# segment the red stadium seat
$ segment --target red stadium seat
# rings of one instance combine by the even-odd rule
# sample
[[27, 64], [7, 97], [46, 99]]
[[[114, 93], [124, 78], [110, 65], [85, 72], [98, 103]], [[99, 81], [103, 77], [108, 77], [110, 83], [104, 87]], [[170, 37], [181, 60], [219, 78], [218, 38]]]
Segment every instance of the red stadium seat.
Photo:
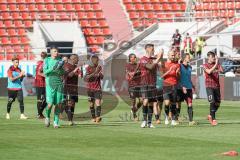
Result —
[[144, 8], [142, 4], [136, 4], [135, 7], [135, 9], [141, 11], [139, 10], [144, 10]]
[[134, 5], [130, 4], [128, 4], [127, 3], [126, 8], [127, 11], [131, 11], [135, 10], [135, 9]]
[[80, 21], [81, 27], [89, 27], [90, 25], [87, 20], [82, 20]]
[[16, 29], [8, 29], [8, 31], [7, 31], [9, 36], [16, 36], [17, 34], [15, 30]]
[[59, 11], [65, 11], [65, 9], [63, 5], [64, 4], [56, 4], [56, 10]]
[[2, 14], [2, 18], [5, 20], [9, 20], [13, 18], [12, 17], [9, 12], [3, 12]]
[[222, 9], [226, 9], [227, 7], [226, 3], [225, 2], [221, 2], [220, 4], [219, 2], [219, 7], [217, 8]]
[[47, 11], [56, 11], [56, 9], [54, 5], [52, 4], [48, 4], [46, 5]]
[[32, 28], [33, 24], [33, 22], [31, 21], [24, 21], [25, 27], [28, 28]]
[[94, 11], [98, 11], [102, 10], [100, 5], [98, 4], [93, 4], [93, 6], [92, 6]]
[[150, 3], [152, 1], [148, 0], [141, 0], [143, 4], [144, 3]]
[[84, 11], [84, 8], [82, 4], [76, 4], [75, 6], [75, 10], [78, 11]]
[[18, 29], [18, 34], [21, 36], [25, 36], [26, 34], [26, 33], [25, 29]]
[[0, 28], [5, 28], [5, 24], [2, 22], [4, 21], [0, 21]]
[[19, 10], [23, 12], [23, 11], [27, 11], [27, 8], [25, 4], [22, 4], [18, 5]]
[[94, 36], [95, 35], [103, 35], [103, 33], [101, 29], [97, 28], [93, 29]]
[[103, 13], [101, 12], [96, 12], [96, 18], [99, 19], [103, 19], [104, 17]]
[[0, 38], [2, 36], [6, 36], [7, 34], [7, 33], [5, 29], [0, 29]]
[[103, 44], [105, 40], [104, 37], [99, 37], [95, 38], [97, 39], [97, 44]]
[[228, 2], [227, 4], [227, 8], [230, 9], [234, 9], [234, 3], [232, 2]]
[[4, 22], [6, 27], [9, 28], [13, 28], [14, 26], [12, 22], [13, 21], [6, 21]]
[[18, 12], [13, 12], [12, 14], [12, 18], [15, 20], [17, 20], [22, 19], [22, 18]]
[[87, 29], [83, 29], [84, 34], [87, 35], [94, 35], [93, 31], [89, 28], [85, 28]]
[[66, 7], [66, 11], [74, 11], [74, 8], [72, 4], [66, 4], [65, 9]]
[[108, 27], [108, 25], [106, 21], [104, 20], [100, 20], [99, 23], [100, 26], [103, 27]]
[[91, 5], [89, 4], [84, 4], [83, 8], [87, 11], [92, 11], [93, 9]]
[[150, 11], [153, 10], [153, 6], [150, 4], [144, 4], [144, 10]]
[[129, 15], [130, 19], [135, 19], [139, 17], [139, 14], [136, 12], [129, 12]]
[[21, 60], [27, 60], [27, 56], [26, 58], [25, 54], [21, 53], [23, 54], [19, 54], [18, 52], [17, 57]]
[[133, 24], [134, 28], [138, 28], [143, 26], [142, 22], [138, 20], [134, 21], [133, 20]]
[[97, 44], [97, 41], [95, 37], [87, 37], [87, 43], [90, 44]]
[[7, 4], [0, 4], [0, 10], [3, 11], [8, 11], [8, 9]]
[[28, 44], [29, 42], [28, 38], [26, 37], [21, 37], [20, 40], [21, 38], [21, 43], [24, 44]]
[[103, 28], [103, 34], [106, 35], [111, 35], [111, 32], [109, 28]]
[[44, 3], [54, 3], [54, 1], [52, 0], [44, 0]]
[[96, 17], [95, 13], [93, 12], [88, 12], [87, 15], [88, 18], [91, 19], [95, 19]]
[[35, 0], [36, 3], [44, 3], [44, 0]]
[[0, 60], [5, 60], [5, 55], [4, 57], [3, 51], [2, 53], [0, 49]]
[[36, 7], [39, 11], [46, 11], [46, 8], [44, 4], [37, 4]]
[[154, 10], [157, 11], [161, 11], [162, 9], [162, 5], [160, 4], [154, 4], [153, 7]]
[[18, 11], [17, 5], [13, 4], [9, 4], [9, 10], [12, 11]]
[[39, 9], [37, 9], [35, 4], [31, 4], [29, 5], [28, 6], [28, 10], [34, 12], [32, 11], [37, 11]]
[[35, 3], [35, 0], [25, 0], [26, 3]]
[[45, 13], [41, 13], [40, 16], [40, 20], [50, 20], [51, 19], [49, 14], [44, 12]]
[[21, 43], [17, 37], [13, 37], [12, 39], [11, 37], [11, 44], [20, 44]]
[[157, 18], [157, 14], [156, 16], [155, 12], [150, 12], [152, 13], [148, 13], [147, 16], [148, 18], [152, 19]]
[[95, 20], [91, 20], [90, 22], [90, 26], [93, 27], [98, 27], [99, 25], [97, 21]]
[[132, 3], [132, 0], [123, 0], [123, 3], [126, 3], [124, 4], [128, 3]]
[[11, 60], [16, 56], [13, 54], [7, 54], [6, 57], [7, 60]]
[[31, 19], [31, 18], [28, 12], [23, 12], [22, 14], [22, 18], [23, 20], [27, 20]]
[[62, 0], [63, 3], [71, 3], [73, 1], [69, 0]]
[[19, 28], [23, 28], [24, 26], [22, 22], [23, 21], [17, 20], [19, 21], [14, 21], [14, 23], [15, 27]]
[[235, 7], [236, 9], [240, 9], [240, 2], [235, 2]]
[[98, 3], [100, 1], [98, 0], [89, 0], [91, 4], [92, 3]]
[[86, 12], [78, 12], [77, 14], [79, 19], [86, 19], [87, 17], [85, 13]]

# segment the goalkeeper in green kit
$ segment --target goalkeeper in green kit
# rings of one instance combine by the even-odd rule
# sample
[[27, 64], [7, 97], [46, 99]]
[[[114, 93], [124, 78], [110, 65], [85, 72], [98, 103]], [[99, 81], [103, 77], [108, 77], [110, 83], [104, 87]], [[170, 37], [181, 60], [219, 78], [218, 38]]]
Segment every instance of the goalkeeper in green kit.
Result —
[[60, 108], [62, 103], [64, 99], [63, 88], [62, 76], [64, 73], [63, 67], [64, 63], [64, 61], [60, 58], [58, 54], [58, 50], [56, 47], [52, 47], [50, 51], [51, 55], [51, 56], [44, 59], [44, 63], [43, 72], [45, 76], [46, 84], [46, 101], [48, 105], [46, 109], [46, 116], [45, 123], [46, 127], [49, 127], [50, 125], [50, 117], [51, 111], [53, 106], [55, 106], [54, 111], [54, 120], [53, 124], [54, 128], [59, 128], [59, 118]]

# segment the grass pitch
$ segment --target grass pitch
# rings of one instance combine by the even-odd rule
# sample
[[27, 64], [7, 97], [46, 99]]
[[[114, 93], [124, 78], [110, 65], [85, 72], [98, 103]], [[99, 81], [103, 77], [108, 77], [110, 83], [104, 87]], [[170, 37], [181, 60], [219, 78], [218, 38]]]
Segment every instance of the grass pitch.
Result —
[[[72, 127], [68, 126], [66, 122], [61, 122], [61, 128], [57, 129], [44, 127], [44, 122], [36, 119], [36, 101], [34, 97], [28, 97], [25, 101], [25, 113], [32, 119], [24, 120], [18, 120], [19, 116], [19, 109], [17, 101], [14, 103], [11, 113], [11, 120], [5, 120], [7, 98], [0, 98], [0, 160], [44, 160], [48, 159], [55, 160], [123, 160], [144, 160], [148, 159], [163, 160], [202, 160], [239, 159], [239, 157], [224, 157], [218, 154], [233, 149], [238, 149], [240, 146], [240, 109], [239, 102], [223, 101], [220, 109], [217, 114], [219, 125], [215, 127], [210, 126], [206, 118], [209, 111], [209, 107], [206, 100], [194, 100], [194, 120], [198, 122], [199, 126], [189, 127], [186, 119], [182, 124], [176, 127], [166, 126], [164, 124], [156, 125], [156, 129], [140, 128], [140, 122], [134, 122], [129, 119], [130, 111], [129, 107], [121, 100], [117, 107], [109, 113], [103, 116], [103, 120], [100, 125], [96, 125], [90, 122], [90, 120], [84, 121], [77, 121], [77, 125]], [[80, 100], [77, 105], [76, 113], [87, 111], [87, 100]], [[186, 106], [182, 105], [181, 117], [187, 117]]]

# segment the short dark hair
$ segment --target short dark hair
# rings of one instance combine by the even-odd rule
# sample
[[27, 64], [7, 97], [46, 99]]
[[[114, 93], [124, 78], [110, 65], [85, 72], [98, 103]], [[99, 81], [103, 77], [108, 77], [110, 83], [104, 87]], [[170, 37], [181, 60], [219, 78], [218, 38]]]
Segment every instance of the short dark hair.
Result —
[[145, 50], [146, 49], [150, 47], [154, 47], [154, 44], [146, 44], [145, 46]]
[[131, 56], [135, 56], [135, 57], [137, 56], [133, 53], [131, 53], [130, 55], [129, 53], [128, 60], [130, 63], [130, 58]]
[[191, 54], [187, 53], [183, 55], [183, 61], [187, 56], [191, 56], [189, 55]]
[[41, 52], [41, 58], [46, 58], [47, 57], [47, 53], [45, 52]]
[[207, 57], [211, 56], [214, 57], [215, 57], [216, 54], [212, 51], [210, 51], [207, 53]]
[[58, 50], [58, 47], [56, 46], [52, 46], [51, 45], [50, 50], [54, 49]]
[[19, 59], [16, 55], [12, 58], [12, 62], [16, 60], [19, 61]]

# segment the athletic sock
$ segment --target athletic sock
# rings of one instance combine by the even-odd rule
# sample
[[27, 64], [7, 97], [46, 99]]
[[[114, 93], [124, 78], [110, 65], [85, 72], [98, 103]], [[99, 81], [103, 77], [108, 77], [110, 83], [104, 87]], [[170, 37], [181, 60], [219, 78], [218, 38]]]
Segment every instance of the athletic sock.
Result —
[[41, 115], [41, 107], [42, 103], [38, 101], [37, 104], [38, 115]]
[[46, 112], [45, 110], [46, 114], [46, 117], [49, 118], [50, 118], [52, 106], [51, 108], [47, 107], [46, 108]]
[[42, 116], [43, 114], [43, 112], [47, 105], [45, 101], [44, 103], [41, 103], [40, 112]]
[[216, 113], [215, 104], [214, 103], [210, 103], [210, 114], [212, 118], [212, 120], [215, 120], [215, 111]]
[[24, 105], [23, 101], [20, 101], [19, 107], [20, 109], [20, 113], [23, 114], [24, 112]]
[[176, 120], [176, 104], [171, 104], [170, 109], [171, 107], [172, 119], [172, 120]]
[[97, 106], [96, 109], [96, 116], [99, 117], [101, 116], [101, 106]]
[[142, 110], [143, 114], [143, 120], [146, 121], [147, 121], [148, 107], [147, 106], [143, 106]]
[[93, 119], [96, 118], [95, 113], [95, 108], [94, 107], [90, 107], [90, 109], [91, 115]]
[[60, 109], [57, 107], [55, 107], [54, 118], [54, 123], [58, 125], [59, 125], [59, 119]]
[[158, 113], [156, 116], [155, 114], [155, 119], [158, 120], [160, 119], [160, 117]]
[[190, 123], [191, 122], [193, 121], [193, 110], [192, 106], [190, 107], [189, 105], [188, 110], [188, 114]]
[[13, 103], [8, 102], [7, 107], [7, 113], [10, 113], [11, 108], [12, 104]]
[[178, 106], [178, 108], [176, 108], [176, 116], [178, 120], [179, 115], [180, 117], [181, 107]]
[[152, 119], [153, 111], [153, 106], [149, 106], [148, 109], [148, 124], [152, 123]]
[[67, 106], [67, 110], [66, 108], [68, 119], [70, 121], [72, 121], [72, 115], [71, 108]]
[[169, 109], [170, 111], [169, 106], [170, 105], [165, 105], [165, 108], [164, 108], [166, 116], [168, 117], [169, 115]]

